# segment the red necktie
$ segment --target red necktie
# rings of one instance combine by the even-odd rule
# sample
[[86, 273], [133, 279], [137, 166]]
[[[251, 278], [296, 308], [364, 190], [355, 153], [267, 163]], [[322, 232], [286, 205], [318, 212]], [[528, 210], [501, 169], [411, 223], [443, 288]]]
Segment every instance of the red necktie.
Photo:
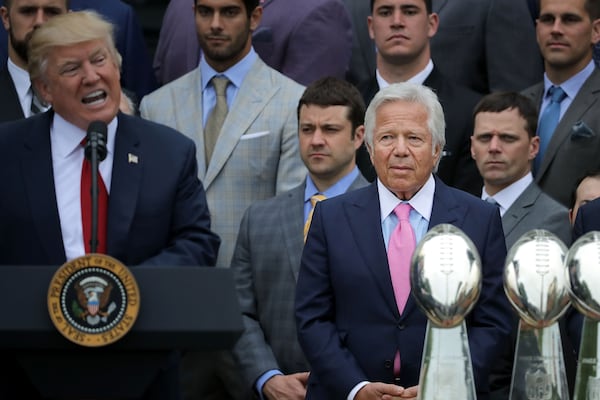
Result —
[[[414, 231], [409, 221], [409, 217], [411, 206], [407, 203], [401, 203], [393, 210], [397, 216], [399, 221], [391, 235], [388, 246], [388, 260], [393, 288], [399, 313], [402, 314], [410, 293], [410, 268], [411, 260], [415, 247], [415, 236]], [[394, 361], [394, 373], [399, 377], [400, 367], [400, 355], [397, 351]]]
[[[91, 162], [85, 157], [82, 164], [81, 185], [81, 206], [82, 224], [85, 250], [86, 254], [91, 252], [92, 220], [92, 195]], [[96, 247], [96, 253], [106, 253], [106, 238], [107, 216], [108, 195], [106, 187], [100, 173], [98, 173], [98, 236], [97, 234], [98, 243]], [[85, 146], [85, 141], [81, 144]]]

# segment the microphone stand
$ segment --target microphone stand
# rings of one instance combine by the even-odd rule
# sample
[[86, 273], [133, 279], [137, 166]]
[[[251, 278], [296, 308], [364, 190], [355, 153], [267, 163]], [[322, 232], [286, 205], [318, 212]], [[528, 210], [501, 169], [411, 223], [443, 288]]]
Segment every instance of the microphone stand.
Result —
[[91, 228], [90, 249], [91, 253], [95, 253], [97, 251], [98, 241], [98, 183], [99, 163], [105, 159], [107, 154], [105, 134], [92, 129], [88, 134], [85, 156], [90, 160], [91, 170], [91, 216], [92, 214]]

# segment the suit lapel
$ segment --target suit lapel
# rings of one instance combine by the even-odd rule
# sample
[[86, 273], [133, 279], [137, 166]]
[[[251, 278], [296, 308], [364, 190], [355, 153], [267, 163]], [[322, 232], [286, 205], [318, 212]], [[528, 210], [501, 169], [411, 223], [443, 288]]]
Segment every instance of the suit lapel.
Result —
[[351, 203], [345, 203], [345, 208], [346, 218], [349, 222], [352, 234], [355, 239], [355, 245], [358, 250], [358, 253], [362, 255], [364, 263], [371, 271], [384, 298], [386, 303], [395, 316], [399, 318], [399, 315], [392, 287], [386, 250], [382, 232], [381, 223], [379, 201], [376, 182], [374, 182], [365, 191], [363, 196], [355, 197], [355, 201]]
[[[140, 189], [144, 159], [144, 155], [140, 147], [140, 138], [144, 135], [136, 129], [136, 124], [132, 124], [132, 118], [119, 113], [118, 118], [118, 126], [116, 134], [110, 193], [109, 197], [107, 231], [107, 252], [118, 258], [123, 257], [126, 251], [128, 233], [134, 216]], [[130, 162], [130, 155], [138, 157], [136, 162]]]
[[288, 250], [287, 253], [289, 258], [289, 262], [295, 281], [297, 280], [303, 246], [304, 204], [303, 198], [305, 187], [304, 183], [288, 192], [284, 201], [279, 203], [280, 222], [282, 227], [283, 239], [285, 246]]
[[452, 193], [449, 189], [439, 178], [435, 177], [435, 188], [432, 212], [428, 228], [428, 230], [439, 224], [445, 223], [458, 226], [458, 221], [463, 221], [465, 217], [466, 209], [457, 201]]
[[216, 143], [214, 151], [203, 182], [207, 189], [225, 165], [237, 145], [240, 138], [250, 127], [252, 123], [262, 111], [279, 88], [264, 83], [270, 81], [269, 70], [261, 60], [257, 59], [248, 73], [241, 86], [225, 120], [218, 139]]
[[204, 146], [203, 119], [203, 105], [200, 68], [197, 68], [186, 77], [173, 83], [177, 85], [170, 94], [172, 94], [168, 100], [172, 103], [172, 107], [169, 103], [165, 103], [165, 113], [172, 113], [170, 121], [167, 125], [171, 126], [190, 137], [196, 143], [196, 154], [198, 166], [198, 176], [205, 186], [204, 178], [206, 174], [206, 166]]
[[595, 68], [592, 74], [583, 85], [557, 126], [551, 139], [537, 174], [537, 182], [541, 178], [551, 163], [554, 157], [559, 150], [570, 137], [572, 127], [577, 121], [581, 120], [583, 115], [593, 108], [597, 109], [598, 96], [600, 92], [600, 71]]
[[48, 263], [59, 265], [65, 262], [66, 258], [62, 236], [54, 183], [52, 157], [50, 142], [50, 128], [53, 112], [45, 112], [41, 117], [30, 118], [31, 127], [24, 142], [24, 152], [21, 162], [23, 173], [23, 178], [26, 190], [29, 207], [36, 232], [46, 252]]
[[25, 117], [23, 113], [16, 89], [7, 67], [5, 67], [0, 73], [0, 93], [3, 93], [0, 97], [0, 122], [21, 119]]
[[526, 189], [515, 201], [502, 217], [502, 224], [505, 237], [509, 235], [510, 233], [526, 215], [528, 215], [532, 206], [533, 206], [541, 191], [535, 183], [531, 183]]

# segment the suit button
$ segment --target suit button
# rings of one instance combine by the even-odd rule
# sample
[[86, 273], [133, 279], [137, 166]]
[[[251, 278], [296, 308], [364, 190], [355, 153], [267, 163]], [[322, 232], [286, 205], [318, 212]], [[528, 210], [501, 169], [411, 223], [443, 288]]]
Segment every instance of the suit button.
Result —
[[385, 360], [384, 362], [384, 366], [386, 369], [390, 369], [392, 367], [393, 363], [391, 360]]
[[403, 330], [407, 327], [404, 324], [400, 323], [397, 326], [397, 327], [399, 330]]

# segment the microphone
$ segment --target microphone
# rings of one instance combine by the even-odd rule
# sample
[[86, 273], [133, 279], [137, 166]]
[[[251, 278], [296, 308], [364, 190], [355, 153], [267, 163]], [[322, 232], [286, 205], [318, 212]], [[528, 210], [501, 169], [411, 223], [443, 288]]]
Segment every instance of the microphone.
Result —
[[84, 153], [86, 159], [90, 161], [91, 171], [91, 230], [90, 247], [91, 253], [95, 253], [98, 245], [98, 169], [99, 163], [105, 159], [107, 155], [107, 149], [106, 145], [107, 135], [107, 124], [102, 121], [97, 120], [90, 123], [87, 130], [86, 137], [86, 143]]
[[102, 121], [97, 120], [90, 123], [87, 130], [86, 137], [85, 156], [88, 160], [92, 161], [92, 154], [95, 150], [99, 162], [103, 161], [107, 155], [106, 141], [107, 135], [107, 124]]

